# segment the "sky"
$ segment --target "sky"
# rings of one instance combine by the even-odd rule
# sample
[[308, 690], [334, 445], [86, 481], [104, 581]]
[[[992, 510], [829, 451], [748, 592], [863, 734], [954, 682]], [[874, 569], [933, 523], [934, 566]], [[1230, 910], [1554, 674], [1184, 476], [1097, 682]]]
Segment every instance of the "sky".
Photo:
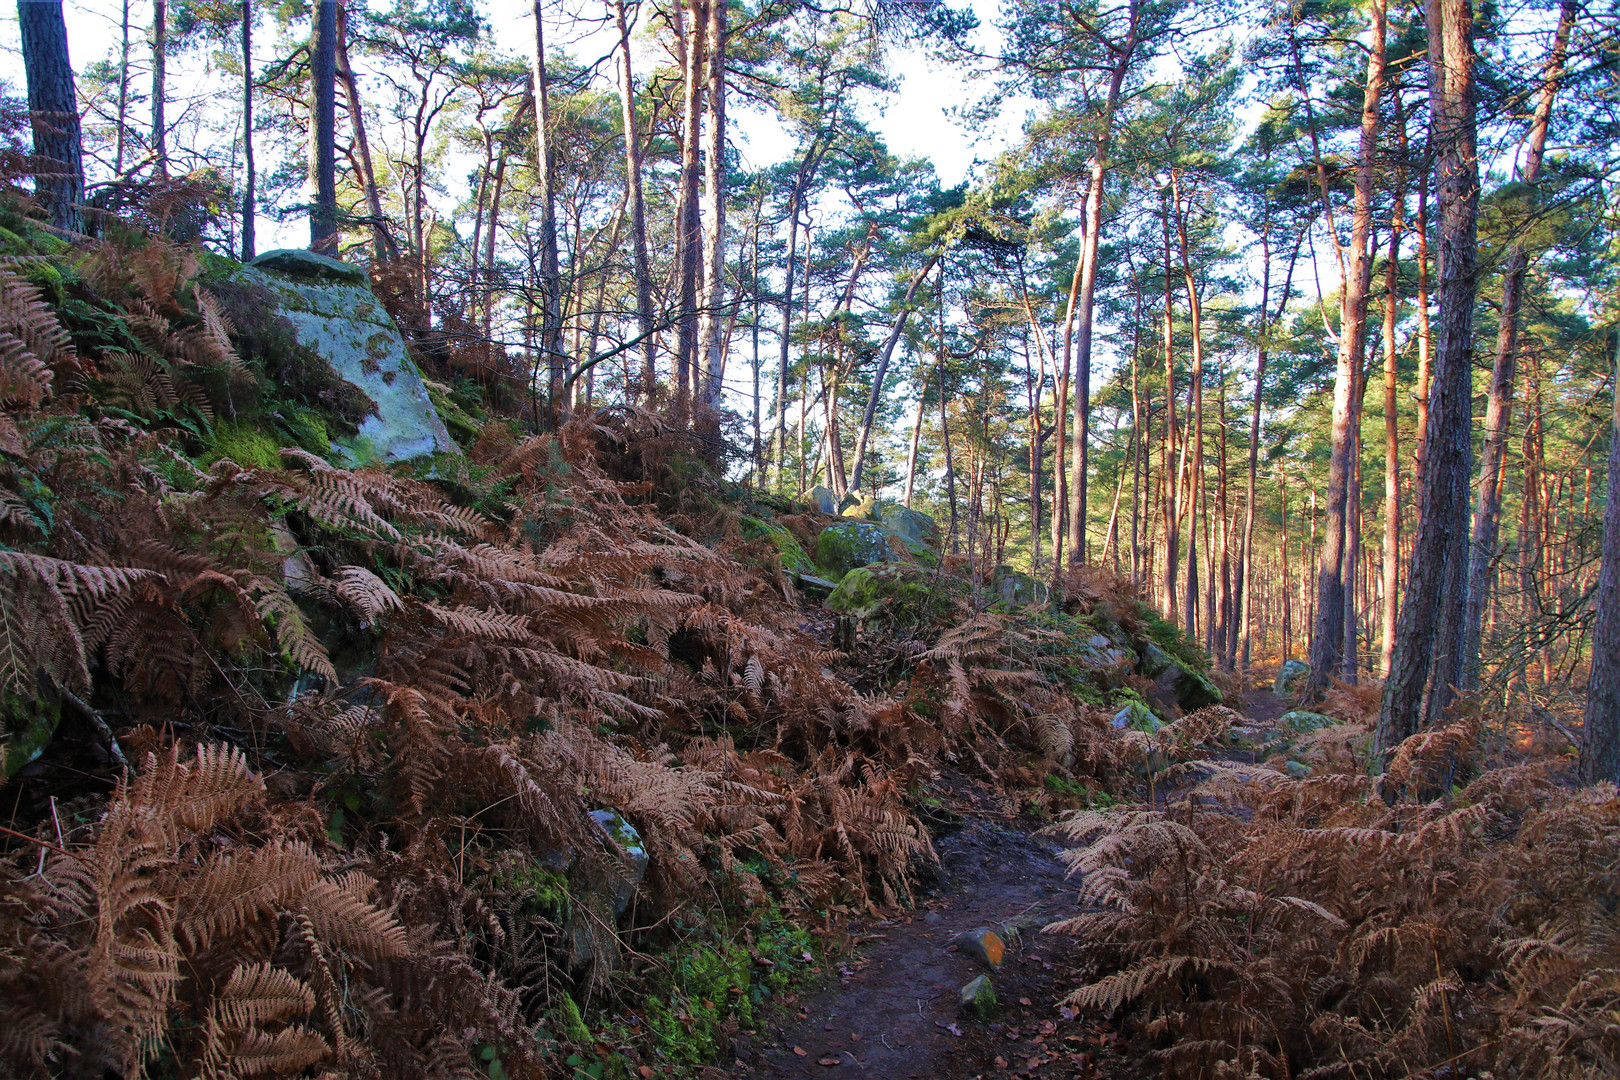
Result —
[[[897, 155], [932, 159], [941, 182], [949, 187], [971, 177], [978, 163], [989, 160], [1018, 137], [1022, 116], [1013, 109], [987, 132], [970, 132], [952, 113], [980, 91], [964, 69], [940, 66], [915, 48], [892, 51], [891, 73], [899, 78], [900, 90], [866, 118]], [[121, 0], [65, 0], [70, 56], [76, 70], [113, 54], [120, 37]], [[783, 160], [793, 151], [792, 139], [775, 117], [749, 108], [735, 108], [729, 117], [731, 140], [749, 170]], [[608, 54], [615, 37], [596, 20], [569, 18], [560, 8], [555, 22], [548, 24], [548, 43], [586, 61]], [[533, 33], [530, 5], [512, 0], [478, 0], [498, 40], [519, 56], [526, 52]], [[24, 82], [14, 5], [0, 6], [0, 77], [21, 94]], [[304, 246], [308, 224], [299, 220], [259, 219], [260, 246]], [[209, 76], [198, 71], [195, 63], [172, 63], [172, 98], [179, 99], [202, 91]], [[144, 66], [146, 60], [144, 34], [151, 21], [151, 0], [131, 0], [131, 22], [137, 29], [134, 52]], [[980, 45], [992, 41], [996, 0], [972, 0], [982, 25]], [[273, 60], [274, 34], [261, 31], [256, 41], [256, 64]], [[645, 72], [653, 63], [652, 43], [639, 43], [638, 68]], [[574, 0], [568, 6], [589, 17], [601, 8]], [[467, 170], [449, 170], [456, 176]]]

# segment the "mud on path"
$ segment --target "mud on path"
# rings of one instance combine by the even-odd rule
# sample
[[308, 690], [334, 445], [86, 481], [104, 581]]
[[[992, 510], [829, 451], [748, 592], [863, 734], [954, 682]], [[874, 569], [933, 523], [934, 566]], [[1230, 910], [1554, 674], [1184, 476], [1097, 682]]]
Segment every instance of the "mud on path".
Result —
[[[1082, 1021], [1056, 1003], [1073, 987], [1074, 947], [1070, 938], [1041, 934], [1043, 925], [1078, 912], [1076, 882], [1066, 881], [1053, 839], [1033, 835], [1028, 825], [991, 813], [970, 813], [961, 827], [935, 843], [941, 862], [939, 878], [915, 909], [890, 920], [867, 919], [852, 926], [861, 948], [841, 961], [836, 981], [803, 992], [753, 1034], [734, 1040], [732, 1068], [709, 1074], [738, 1078], [806, 1078], [850, 1075], [895, 1080], [953, 1080], [1013, 1076], [1047, 1079], [1125, 1075], [1119, 1037], [1109, 1024]], [[987, 1022], [966, 1018], [960, 1007], [960, 989], [987, 968], [949, 946], [956, 934], [985, 925], [999, 931], [1010, 924], [1005, 961], [992, 976], [1000, 1003], [999, 1014]]]

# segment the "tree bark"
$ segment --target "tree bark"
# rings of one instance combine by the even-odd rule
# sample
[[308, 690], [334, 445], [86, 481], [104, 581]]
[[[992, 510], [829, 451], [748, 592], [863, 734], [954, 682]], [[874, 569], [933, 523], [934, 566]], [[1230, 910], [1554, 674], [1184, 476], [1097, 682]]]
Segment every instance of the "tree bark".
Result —
[[1067, 443], [1067, 421], [1069, 405], [1074, 320], [1081, 277], [1081, 263], [1077, 261], [1071, 280], [1063, 328], [1063, 357], [1061, 373], [1057, 382], [1055, 400], [1055, 431], [1057, 439], [1054, 468], [1054, 511], [1052, 515], [1052, 545], [1054, 564], [1054, 579], [1062, 574], [1066, 525], [1068, 481], [1066, 467], [1069, 451]]
[[1141, 16], [1141, 0], [1129, 0], [1125, 40], [1118, 45], [1107, 43], [1114, 57], [1108, 87], [1100, 114], [1090, 160], [1081, 255], [1079, 265], [1081, 281], [1077, 307], [1074, 428], [1069, 503], [1070, 565], [1079, 565], [1086, 560], [1086, 518], [1091, 351], [1096, 275], [1100, 246], [1102, 200], [1116, 112], [1124, 79], [1132, 64], [1137, 45]]
[[319, 0], [315, 8], [311, 60], [311, 169], [315, 195], [310, 217], [311, 249], [335, 257], [338, 253], [335, 140], [335, 89], [338, 18], [338, 0]]
[[[1385, 491], [1383, 530], [1380, 676], [1387, 679], [1391, 666], [1399, 603], [1400, 503], [1401, 492], [1399, 447], [1397, 351], [1395, 337], [1398, 306], [1399, 261], [1401, 208], [1404, 202], [1404, 174], [1398, 171], [1395, 201], [1387, 256], [1382, 334], [1384, 387], [1383, 405], [1385, 436]], [[1404, 123], [1397, 94], [1397, 125]]]
[[366, 130], [363, 103], [349, 53], [347, 11], [340, 7], [336, 62], [338, 77], [343, 83], [356, 159], [359, 164], [361, 186], [366, 200], [373, 240], [373, 257], [377, 262], [397, 261], [399, 257], [397, 245], [388, 229]]
[[152, 143], [154, 166], [158, 176], [167, 178], [169, 170], [169, 161], [167, 140], [166, 103], [167, 0], [153, 0], [152, 46]]
[[1429, 433], [1422, 476], [1421, 517], [1413, 547], [1406, 598], [1399, 617], [1390, 676], [1385, 685], [1374, 747], [1380, 761], [1422, 724], [1442, 718], [1460, 673], [1461, 620], [1466, 579], [1471, 408], [1471, 359], [1477, 247], [1478, 176], [1473, 79], [1472, 15], [1468, 0], [1429, 0], [1430, 107], [1439, 215], [1439, 305], [1433, 380], [1429, 400]]
[[242, 102], [242, 131], [244, 170], [244, 183], [242, 205], [240, 254], [242, 261], [247, 262], [254, 258], [256, 245], [256, 170], [253, 141], [254, 133], [252, 35], [254, 12], [251, 0], [241, 0], [240, 8], [241, 28], [241, 58], [243, 69]]
[[1383, 88], [1386, 50], [1386, 16], [1384, 0], [1373, 0], [1371, 38], [1364, 88], [1353, 205], [1352, 232], [1342, 299], [1332, 422], [1332, 443], [1326, 509], [1326, 527], [1317, 578], [1317, 604], [1310, 649], [1310, 671], [1303, 689], [1304, 700], [1316, 700], [1328, 687], [1331, 679], [1342, 667], [1347, 607], [1353, 609], [1354, 597], [1346, 594], [1345, 578], [1354, 576], [1354, 566], [1348, 566], [1347, 518], [1356, 439], [1352, 426], [1357, 411], [1354, 399], [1364, 358], [1367, 302], [1374, 256], [1369, 243], [1379, 127], [1379, 106]]
[[550, 145], [549, 90], [542, 0], [535, 0], [532, 10], [535, 23], [535, 35], [531, 74], [536, 126], [536, 160], [537, 198], [540, 205], [540, 261], [541, 325], [537, 345], [548, 373], [548, 423], [553, 426], [560, 422], [560, 400], [566, 374], [567, 359], [562, 349], [561, 288], [555, 202], [555, 164]]
[[725, 143], [726, 121], [725, 54], [727, 42], [727, 0], [709, 0], [706, 6], [705, 45], [707, 72], [706, 96], [708, 120], [704, 146], [706, 231], [704, 235], [702, 313], [699, 326], [699, 350], [703, 381], [703, 400], [717, 430], [717, 415], [722, 403], [725, 359], [720, 330], [720, 308], [724, 301], [724, 252], [726, 221], [726, 174]]
[[[642, 149], [635, 116], [633, 65], [630, 44], [630, 32], [624, 0], [614, 0], [614, 12], [619, 39], [620, 65], [620, 98], [625, 150], [627, 196], [632, 228], [633, 270], [638, 331], [641, 336], [639, 348], [642, 364], [642, 395], [650, 401], [656, 384], [656, 353], [652, 299], [652, 287], [643, 181]], [[784, 402], [778, 400], [779, 411]]]
[[1620, 334], [1617, 333], [1615, 378], [1612, 407], [1606, 505], [1604, 516], [1600, 574], [1595, 597], [1595, 618], [1592, 635], [1591, 661], [1579, 761], [1581, 778], [1588, 783], [1607, 781], [1620, 784]]
[[672, 18], [678, 60], [682, 70], [682, 100], [681, 155], [677, 186], [676, 241], [676, 282], [678, 295], [676, 369], [676, 407], [684, 414], [689, 412], [698, 345], [698, 307], [701, 278], [702, 239], [700, 211], [701, 151], [701, 104], [704, 86], [705, 14], [710, 0], [677, 0]]
[[19, 0], [18, 13], [33, 141], [35, 192], [48, 211], [50, 223], [57, 228], [78, 232], [83, 230], [82, 208], [84, 184], [80, 122], [61, 0]]
[[[1479, 686], [1484, 609], [1498, 540], [1501, 500], [1501, 485], [1512, 406], [1512, 392], [1518, 349], [1519, 318], [1529, 257], [1523, 241], [1512, 243], [1503, 270], [1501, 304], [1492, 378], [1489, 391], [1470, 554], [1467, 600], [1463, 627], [1461, 689], [1472, 690]], [[1579, 5], [1573, 0], [1564, 0], [1552, 47], [1543, 69], [1542, 83], [1527, 142], [1525, 162], [1519, 180], [1533, 189], [1539, 178], [1554, 99], [1562, 76], [1568, 43]]]
[[936, 251], [914, 275], [901, 302], [900, 310], [881, 350], [857, 439], [850, 475], [850, 487], [860, 488], [866, 454], [877, 409], [892, 356], [911, 314], [912, 304], [919, 286], [942, 257], [943, 251]]

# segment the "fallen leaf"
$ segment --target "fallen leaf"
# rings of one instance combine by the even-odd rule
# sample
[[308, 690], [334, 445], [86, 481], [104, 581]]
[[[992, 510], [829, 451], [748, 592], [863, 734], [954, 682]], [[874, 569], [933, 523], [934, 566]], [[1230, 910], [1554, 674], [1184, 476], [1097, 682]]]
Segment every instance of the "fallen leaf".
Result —
[[803, 1057], [807, 1057], [809, 1052], [800, 1046], [796, 1045], [791, 1048], [793, 1052], [796, 1056]]
[[948, 1031], [955, 1037], [961, 1037], [962, 1033], [958, 1025], [953, 1022], [949, 1023], [942, 1021], [935, 1021], [936, 1025]]
[[862, 1035], [859, 1033], [851, 1033], [850, 1038], [852, 1042], [858, 1042], [862, 1039]]
[[839, 1065], [840, 1063], [839, 1059], [834, 1057], [826, 1057], [819, 1059], [818, 1064], [825, 1067], [831, 1067]]
[[994, 1058], [994, 1063], [996, 1068], [1005, 1070], [1008, 1066], [1009, 1063], [1005, 1057], [998, 1055]]
[[1023, 1006], [1028, 1007], [1032, 1005], [1031, 999], [1027, 997], [1020, 997], [1018, 1000], [1019, 1004]]
[[654, 1070], [649, 1066], [644, 1065], [639, 1067], [638, 1074], [643, 1080], [651, 1080], [655, 1075]]

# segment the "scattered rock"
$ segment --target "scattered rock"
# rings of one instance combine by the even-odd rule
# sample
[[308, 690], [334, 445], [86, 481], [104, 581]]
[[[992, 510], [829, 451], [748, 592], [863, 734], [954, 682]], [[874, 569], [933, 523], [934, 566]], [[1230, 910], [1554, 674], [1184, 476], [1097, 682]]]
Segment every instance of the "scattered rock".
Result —
[[1223, 703], [1223, 696], [1218, 688], [1206, 677], [1172, 656], [1157, 644], [1149, 643], [1141, 652], [1141, 671], [1148, 677], [1154, 679], [1159, 695], [1167, 704], [1173, 702], [1188, 711]]
[[928, 911], [924, 916], [923, 920], [927, 925], [934, 926], [940, 925], [944, 920], [942, 915], [936, 911]]
[[778, 552], [782, 569], [791, 573], [806, 573], [816, 570], [815, 565], [793, 534], [781, 524], [743, 515], [739, 520], [740, 530], [744, 538], [750, 540], [767, 539]]
[[836, 590], [837, 583], [828, 579], [804, 573], [793, 574], [795, 585], [804, 591], [826, 597]]
[[50, 701], [42, 699], [24, 700], [9, 693], [0, 693], [0, 778], [11, 776], [40, 757], [51, 740], [60, 724], [62, 708], [60, 700]]
[[1304, 779], [1312, 776], [1312, 771], [1310, 767], [1296, 760], [1288, 760], [1284, 766], [1284, 770], [1290, 778], [1299, 779]]
[[993, 983], [988, 975], [979, 975], [961, 988], [960, 995], [961, 1008], [969, 1015], [981, 1019], [987, 1019], [995, 1013], [998, 1003]]
[[952, 940], [951, 945], [993, 970], [999, 970], [1005, 957], [1005, 945], [1000, 935], [988, 927], [979, 927], [960, 934]]
[[614, 876], [612, 886], [614, 915], [623, 915], [645, 875], [649, 862], [649, 857], [638, 832], [617, 810], [609, 808], [591, 811], [590, 815], [611, 841], [616, 853], [621, 855], [627, 873]]
[[290, 327], [297, 342], [324, 358], [340, 378], [359, 389], [376, 404], [376, 412], [363, 420], [356, 436], [333, 440], [332, 448], [336, 463], [351, 467], [411, 460], [437, 454], [461, 454], [432, 403], [422, 377], [408, 355], [402, 334], [368, 286], [362, 270], [308, 251], [271, 251], [232, 275], [266, 295]]
[[856, 489], [851, 489], [845, 496], [841, 503], [840, 512], [842, 516], [865, 520], [876, 520], [878, 503], [875, 495], [867, 495]]
[[836, 516], [838, 512], [838, 505], [837, 498], [831, 490], [821, 485], [815, 485], [804, 498], [809, 506], [817, 512], [831, 516]]
[[1280, 696], [1286, 696], [1294, 693], [1302, 679], [1310, 673], [1310, 666], [1307, 662], [1296, 659], [1289, 659], [1282, 665], [1274, 682], [1273, 691]]
[[1161, 729], [1163, 724], [1147, 705], [1139, 701], [1131, 701], [1113, 716], [1112, 725], [1117, 728], [1137, 730], [1151, 734]]
[[890, 545], [886, 531], [879, 525], [870, 522], [848, 521], [828, 526], [817, 538], [815, 546], [815, 564], [836, 580], [854, 568], [880, 563], [899, 561], [899, 556]]
[[1004, 565], [998, 565], [992, 573], [991, 587], [1004, 607], [1017, 607], [1045, 603], [1049, 597], [1050, 591], [1047, 585], [1037, 581], [1029, 575]]
[[912, 564], [894, 563], [856, 567], [848, 571], [826, 602], [828, 609], [864, 621], [881, 616], [898, 625], [918, 625], [938, 613], [942, 592], [932, 586], [928, 572]]
[[941, 531], [935, 520], [929, 515], [897, 503], [890, 503], [882, 507], [880, 517], [883, 525], [906, 541], [915, 550], [920, 547], [937, 556], [939, 552], [941, 540]]
[[1319, 713], [1303, 710], [1293, 710], [1282, 715], [1278, 721], [1279, 725], [1296, 734], [1318, 730], [1340, 723], [1335, 718]]

